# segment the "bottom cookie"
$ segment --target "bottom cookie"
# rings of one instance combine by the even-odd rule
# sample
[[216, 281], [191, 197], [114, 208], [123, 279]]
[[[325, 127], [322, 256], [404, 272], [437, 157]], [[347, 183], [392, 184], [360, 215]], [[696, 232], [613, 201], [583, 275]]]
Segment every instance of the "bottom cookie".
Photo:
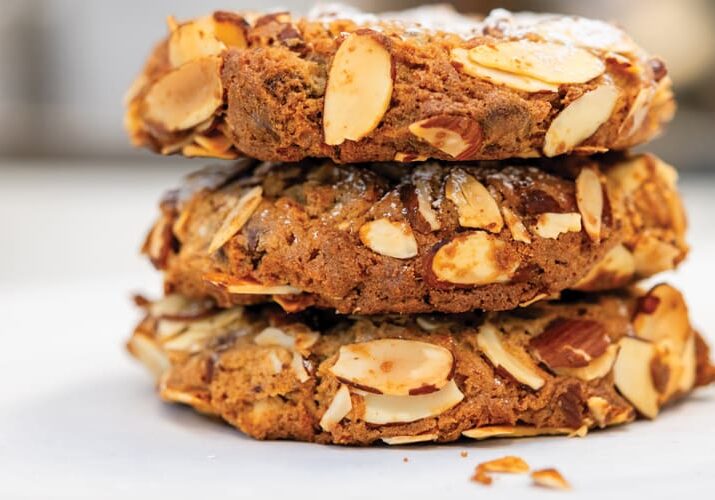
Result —
[[163, 400], [187, 404], [204, 413], [218, 415], [250, 436], [260, 439], [288, 439], [340, 444], [367, 445], [381, 440], [389, 444], [453, 441], [463, 436], [476, 439], [560, 434], [583, 435], [590, 429], [626, 423], [640, 416], [654, 419], [665, 404], [715, 380], [715, 368], [710, 364], [707, 345], [691, 327], [682, 294], [668, 285], [659, 285], [647, 292], [636, 291], [590, 296], [576, 295], [503, 313], [426, 316], [340, 316], [316, 309], [290, 316], [271, 305], [217, 309], [211, 301], [196, 301], [172, 294], [156, 302], [138, 301], [147, 312], [128, 343], [129, 351], [155, 373]]

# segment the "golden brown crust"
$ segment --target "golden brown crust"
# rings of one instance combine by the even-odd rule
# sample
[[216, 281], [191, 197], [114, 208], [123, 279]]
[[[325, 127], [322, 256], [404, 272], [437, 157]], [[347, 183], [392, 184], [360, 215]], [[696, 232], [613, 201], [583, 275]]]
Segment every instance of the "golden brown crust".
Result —
[[[640, 331], [638, 314], [659, 314], [658, 308], [645, 313], [639, 307], [639, 291], [547, 303], [506, 313], [483, 315], [341, 317], [316, 310], [290, 316], [271, 306], [234, 309], [206, 315], [204, 308], [175, 295], [146, 306], [148, 313], [129, 342], [129, 350], [157, 374], [162, 399], [191, 405], [199, 411], [220, 416], [249, 435], [261, 439], [293, 439], [326, 443], [367, 445], [382, 439], [395, 444], [422, 441], [453, 441], [465, 435], [472, 438], [549, 434], [585, 434], [586, 429], [626, 423], [649, 410], [646, 403], [655, 405], [655, 412], [673, 399], [712, 381], [713, 370], [704, 341], [688, 326], [687, 315], [676, 319], [685, 328], [682, 335], [673, 328], [674, 323], [654, 322], [657, 331]], [[610, 347], [581, 368], [553, 367], [540, 361], [532, 343], [556, 324], [578, 330], [584, 321], [599, 325], [597, 336], [605, 335]], [[677, 388], [665, 393], [648, 374], [648, 366], [656, 361], [667, 365], [665, 385]], [[631, 357], [624, 341], [653, 346], [647, 358]], [[393, 397], [397, 388], [431, 379], [431, 387]], [[647, 373], [634, 387], [618, 376], [624, 366], [634, 373]], [[193, 311], [197, 319], [174, 320], [178, 306]], [[573, 335], [561, 335], [560, 347], [572, 346]], [[652, 338], [632, 338], [634, 330]], [[443, 368], [442, 362], [453, 363], [451, 370]], [[694, 338], [696, 349], [685, 348]], [[428, 348], [433, 355], [419, 357]], [[580, 333], [591, 336], [593, 329]], [[582, 365], [581, 360], [566, 365]]]
[[[238, 37], [212, 39], [214, 15], [197, 21], [204, 31], [199, 47], [184, 50], [193, 58], [220, 57], [224, 105], [216, 107], [212, 117], [193, 126], [173, 130], [158, 124], [146, 97], [157, 82], [189, 57], [172, 57], [166, 41], [154, 51], [129, 104], [127, 124], [133, 143], [166, 153], [226, 157], [241, 153], [266, 161], [296, 161], [308, 157], [326, 157], [338, 162], [390, 161], [407, 156], [452, 160], [498, 159], [567, 153], [583, 154], [630, 147], [650, 140], [673, 115], [674, 104], [663, 62], [647, 55], [619, 30], [605, 23], [570, 17], [515, 15], [496, 10], [484, 23], [456, 16], [431, 27], [411, 21], [399, 22], [349, 14], [296, 19], [287, 14], [235, 15]], [[378, 39], [392, 62], [387, 108], [362, 106], [362, 113], [375, 113], [374, 120], [368, 117], [364, 129], [335, 140], [325, 136], [325, 96], [338, 49], [348, 34]], [[512, 42], [538, 48], [545, 59], [554, 51], [568, 58], [569, 64], [550, 65], [569, 68], [566, 74], [540, 76], [552, 80], [577, 80], [565, 83], [553, 83], [526, 77], [538, 90], [528, 91], [512, 86], [513, 73], [493, 75], [495, 68], [481, 66], [455, 50], [467, 51], [482, 46], [495, 47]], [[463, 122], [461, 127], [444, 129], [468, 140], [463, 147], [443, 147], [438, 140], [423, 137], [415, 123], [433, 119]], [[564, 110], [590, 92], [605, 87], [610, 89], [605, 101], [595, 99], [569, 114], [569, 128], [575, 119], [582, 128], [580, 136], [564, 139], [554, 126]], [[205, 135], [229, 138], [231, 147], [208, 148], [201, 142]], [[605, 107], [605, 116], [595, 124], [583, 124]], [[573, 71], [582, 62], [592, 72]], [[356, 61], [353, 80], [363, 74]], [[364, 71], [379, 71], [376, 62]], [[487, 63], [503, 67], [501, 59]], [[374, 84], [378, 77], [365, 79]]]
[[[476, 309], [505, 310], [576, 287], [591, 291], [617, 288], [664, 270], [671, 269], [685, 256], [684, 222], [671, 168], [649, 155], [626, 160], [614, 158], [531, 161], [509, 166], [498, 164], [426, 163], [418, 167], [382, 164], [347, 166], [316, 162], [290, 165], [255, 164], [245, 160], [237, 165], [195, 173], [181, 190], [169, 192], [162, 205], [162, 214], [149, 235], [144, 250], [159, 269], [164, 270], [167, 291], [198, 297], [211, 295], [223, 306], [274, 299], [290, 312], [313, 306], [335, 309], [343, 313], [465, 312]], [[595, 196], [601, 203], [588, 202]]]

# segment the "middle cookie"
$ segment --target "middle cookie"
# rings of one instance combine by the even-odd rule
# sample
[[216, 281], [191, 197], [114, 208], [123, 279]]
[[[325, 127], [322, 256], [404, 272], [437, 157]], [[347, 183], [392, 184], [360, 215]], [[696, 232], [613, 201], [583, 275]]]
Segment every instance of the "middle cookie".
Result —
[[621, 287], [636, 279], [674, 268], [686, 255], [685, 217], [675, 186], [675, 170], [649, 154], [627, 158], [615, 156], [501, 163], [425, 163], [418, 167], [394, 164], [338, 165], [325, 161], [294, 164], [256, 163], [246, 159], [229, 167], [209, 168], [189, 176], [183, 188], [168, 192], [161, 204], [162, 214], [147, 237], [144, 249], [156, 267], [165, 271], [165, 289], [192, 297], [212, 296], [221, 306], [255, 303], [273, 299], [290, 313], [312, 306], [364, 314], [507, 310], [572, 289], [595, 291]]

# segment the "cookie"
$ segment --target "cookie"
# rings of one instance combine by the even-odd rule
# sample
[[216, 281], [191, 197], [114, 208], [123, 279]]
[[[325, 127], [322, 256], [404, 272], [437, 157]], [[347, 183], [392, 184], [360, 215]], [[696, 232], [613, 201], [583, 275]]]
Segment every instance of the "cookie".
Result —
[[411, 161], [417, 159], [482, 160], [592, 153], [631, 147], [652, 139], [675, 112], [670, 80], [663, 62], [649, 55], [618, 28], [606, 23], [572, 16], [514, 14], [498, 9], [482, 20], [433, 9], [422, 9], [378, 17], [347, 11], [337, 12], [332, 8], [300, 19], [285, 13], [262, 15], [220, 12], [181, 24], [170, 18], [170, 35], [157, 46], [127, 96], [126, 126], [134, 144], [167, 153], [235, 159], [240, 153], [265, 161], [296, 161], [309, 157], [327, 157], [336, 162]]
[[129, 341], [129, 351], [156, 374], [161, 399], [190, 405], [200, 412], [220, 417], [250, 436], [260, 439], [289, 439], [339, 444], [366, 445], [381, 441], [398, 445], [419, 442], [449, 442], [464, 436], [476, 439], [556, 434], [583, 435], [590, 429], [627, 423], [639, 416], [655, 418], [664, 405], [715, 379], [715, 368], [709, 363], [707, 345], [691, 327], [682, 294], [668, 285], [658, 285], [646, 293], [636, 291], [575, 297], [559, 302], [547, 302], [505, 313], [447, 315], [341, 316], [317, 309], [291, 316], [272, 305], [215, 309], [213, 302], [172, 295], [154, 303], [142, 301], [147, 313]]
[[183, 188], [167, 193], [161, 205], [162, 213], [148, 236], [143, 250], [163, 272], [167, 291], [194, 297], [212, 296], [223, 307], [274, 300], [291, 313], [314, 305], [344, 313], [374, 314], [378, 313], [467, 312], [475, 309], [506, 310], [574, 288], [591, 291], [613, 289], [673, 267], [685, 257], [685, 219], [676, 189], [674, 169], [651, 155], [632, 157], [571, 157], [566, 159], [479, 164], [430, 162], [408, 167], [397, 164], [338, 165], [326, 160], [290, 164], [256, 163], [246, 159], [226, 167], [214, 167], [191, 176]]

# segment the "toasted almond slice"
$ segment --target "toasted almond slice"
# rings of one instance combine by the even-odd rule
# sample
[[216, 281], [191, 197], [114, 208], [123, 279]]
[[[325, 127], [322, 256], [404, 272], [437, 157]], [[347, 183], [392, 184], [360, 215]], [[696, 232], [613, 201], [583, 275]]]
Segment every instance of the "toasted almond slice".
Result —
[[133, 335], [127, 345], [128, 350], [146, 367], [157, 380], [170, 368], [170, 363], [168, 357], [158, 344], [152, 339], [144, 335]]
[[264, 295], [294, 295], [302, 293], [300, 289], [287, 285], [262, 285], [257, 283], [247, 282], [239, 282], [230, 284], [226, 287], [226, 291], [231, 294]]
[[274, 374], [282, 373], [283, 368], [283, 363], [277, 354], [276, 350], [272, 350], [267, 352], [267, 359], [269, 363]]
[[502, 205], [502, 213], [504, 220], [510, 231], [514, 240], [525, 243], [531, 243], [531, 237], [528, 231], [522, 221], [517, 214], [507, 207]]
[[560, 375], [571, 376], [585, 381], [589, 381], [604, 377], [611, 371], [615, 362], [618, 352], [618, 345], [610, 345], [603, 354], [594, 359], [587, 366], [572, 368], [563, 367], [553, 370]]
[[417, 162], [421, 162], [426, 160], [430, 157], [426, 155], [421, 155], [409, 153], [399, 152], [395, 154], [394, 161], [404, 163]]
[[440, 229], [441, 225], [435, 211], [432, 207], [432, 203], [431, 188], [428, 181], [424, 179], [419, 179], [415, 181], [415, 191], [417, 199], [417, 209], [419, 213], [427, 223], [432, 232]]
[[191, 144], [187, 144], [182, 149], [182, 155], [189, 158], [199, 157], [200, 158], [212, 158], [228, 160], [236, 159], [238, 156], [236, 153], [232, 152], [221, 153], [216, 151], [209, 150], [201, 146]]
[[352, 33], [344, 40], [336, 52], [329, 71], [324, 101], [323, 124], [326, 145], [340, 145], [346, 140], [358, 141], [367, 135], [378, 126], [389, 106], [393, 88], [393, 77], [392, 56], [377, 33], [366, 30]]
[[535, 390], [539, 389], [544, 385], [545, 381], [535, 364], [524, 351], [520, 357], [508, 349], [505, 345], [503, 335], [493, 324], [487, 322], [480, 327], [477, 339], [477, 343], [480, 348], [495, 367], [502, 368], [519, 382], [528, 386]]
[[691, 333], [688, 310], [684, 297], [678, 290], [667, 284], [655, 285], [645, 296], [641, 297], [639, 306], [633, 318], [633, 327], [638, 337], [658, 343], [668, 345], [674, 350], [680, 353]]
[[245, 224], [253, 214], [262, 200], [262, 186], [255, 186], [244, 194], [240, 198], [226, 216], [222, 225], [215, 234], [208, 248], [208, 253], [212, 254], [225, 245], [227, 241], [233, 237]]
[[410, 226], [404, 222], [392, 221], [386, 218], [381, 218], [364, 224], [360, 227], [359, 236], [363, 244], [378, 254], [399, 259], [408, 259], [416, 256], [418, 252], [418, 245]]
[[206, 57], [217, 56], [223, 52], [226, 48], [225, 44], [215, 37], [213, 24], [204, 19], [186, 23], [177, 27], [170, 35], [168, 43], [168, 56], [172, 67], [176, 68], [188, 62], [197, 60]]
[[567, 490], [572, 489], [570, 485], [560, 473], [555, 468], [550, 468], [546, 469], [543, 469], [532, 472], [531, 477], [536, 485], [543, 487], [555, 489]]
[[380, 339], [341, 346], [338, 358], [329, 371], [343, 382], [370, 392], [395, 396], [423, 394], [437, 391], [446, 385], [452, 376], [454, 365], [454, 357], [448, 349], [431, 343], [402, 339]]
[[329, 406], [321, 418], [319, 424], [322, 429], [327, 432], [331, 432], [334, 428], [352, 409], [351, 395], [347, 386], [341, 385], [335, 395]]
[[641, 127], [647, 115], [656, 92], [656, 87], [652, 86], [647, 86], [642, 88], [636, 96], [632, 105], [619, 130], [619, 135], [626, 138], [629, 137]]
[[522, 459], [516, 456], [506, 456], [504, 457], [481, 463], [477, 466], [486, 472], [508, 473], [523, 474], [529, 472], [530, 468], [528, 464]]
[[216, 412], [207, 401], [195, 394], [194, 393], [168, 386], [165, 382], [161, 382], [159, 388], [159, 395], [165, 402], [184, 404], [192, 407], [198, 412], [210, 415], [216, 414]]
[[624, 337], [619, 341], [620, 349], [613, 370], [615, 384], [621, 394], [644, 416], [651, 419], [655, 418], [659, 411], [659, 394], [654, 384], [651, 372], [651, 367], [657, 351], [653, 343], [649, 341], [631, 337]]
[[310, 379], [310, 377], [303, 363], [303, 358], [298, 352], [294, 352], [292, 357], [291, 364], [291, 368], [294, 373], [299, 381], [299, 382], [303, 383]]
[[611, 85], [605, 84], [585, 93], [567, 106], [552, 122], [545, 135], [543, 150], [545, 155], [549, 157], [567, 153], [594, 134], [602, 124], [609, 119], [614, 109], [619, 96], [618, 90]]
[[556, 435], [579, 436], [580, 429], [545, 427], [541, 428], [523, 425], [490, 425], [476, 428], [461, 432], [463, 436], [478, 440], [496, 438], [514, 438], [529, 437], [549, 435]]
[[596, 172], [590, 168], [583, 168], [577, 177], [576, 182], [576, 199], [578, 207], [582, 217], [583, 226], [587, 233], [594, 242], [599, 243], [601, 238], [602, 220], [602, 215], [604, 202], [602, 185]]
[[446, 182], [445, 191], [446, 197], [456, 205], [459, 216], [459, 222], [462, 227], [485, 229], [494, 233], [499, 233], [505, 225], [497, 203], [486, 187], [475, 178], [461, 169], [456, 169], [449, 176]]
[[568, 84], [585, 83], [601, 75], [606, 69], [604, 63], [597, 57], [585, 50], [576, 47], [544, 42], [535, 42], [527, 40], [517, 40], [491, 44], [485, 44], [477, 46], [469, 50], [469, 59], [480, 65], [541, 80], [545, 82], [556, 84]]
[[225, 154], [229, 152], [233, 144], [231, 140], [226, 136], [222, 134], [214, 135], [206, 135], [196, 134], [193, 139], [196, 143], [207, 151], [218, 154]]
[[695, 335], [691, 334], [685, 344], [681, 357], [681, 375], [678, 381], [677, 389], [680, 391], [685, 393], [691, 390], [695, 385], [697, 377], [697, 352], [695, 340]]
[[633, 253], [636, 275], [643, 277], [649, 277], [662, 272], [674, 269], [679, 258], [684, 254], [679, 248], [668, 242], [662, 241], [659, 237], [646, 233], [642, 233], [639, 237], [637, 242], [632, 252]]
[[581, 232], [581, 215], [577, 213], [541, 213], [537, 218], [537, 222], [533, 229], [536, 234], [542, 238], [557, 239], [561, 233], [576, 232]]
[[290, 335], [278, 328], [274, 327], [267, 327], [254, 337], [253, 341], [256, 345], [267, 346], [279, 346], [291, 351], [303, 353], [308, 353], [308, 350], [317, 342], [321, 335], [318, 332], [308, 331], [297, 332]]
[[227, 46], [233, 48], [242, 49], [247, 47], [248, 43], [246, 37], [246, 22], [242, 17], [232, 13], [224, 12], [215, 12], [212, 17], [214, 32], [214, 36]]
[[558, 92], [558, 85], [549, 83], [522, 75], [507, 72], [477, 64], [469, 58], [469, 53], [468, 49], [456, 48], [450, 52], [451, 61], [456, 64], [458, 68], [469, 76], [482, 79], [498, 85], [503, 85], [514, 89], [532, 93], [539, 92]]
[[635, 271], [635, 261], [631, 252], [623, 244], [618, 244], [607, 253], [602, 260], [597, 263], [573, 288], [577, 290], [592, 291], [602, 289], [604, 282], [609, 289], [624, 286], [632, 281]]
[[423, 435], [409, 436], [402, 436], [384, 437], [380, 439], [388, 445], [402, 445], [409, 444], [432, 441], [436, 441], [439, 436], [436, 434], [421, 434]]
[[146, 95], [144, 101], [146, 110], [145, 117], [148, 121], [158, 123], [168, 131], [173, 132], [190, 129], [210, 118], [223, 103], [223, 88], [220, 75], [222, 61], [219, 57], [208, 57], [189, 62], [168, 73], [158, 80], [150, 89]]
[[435, 253], [432, 260], [432, 271], [439, 280], [454, 284], [479, 285], [508, 282], [516, 271], [520, 263], [515, 255], [510, 254], [506, 243], [487, 233], [481, 231], [459, 234], [449, 242], [439, 248]]
[[448, 115], [438, 115], [412, 123], [408, 128], [411, 133], [434, 147], [456, 159], [468, 159], [473, 157], [481, 145], [483, 136], [480, 124], [469, 117]]
[[191, 320], [204, 316], [212, 310], [215, 306], [212, 300], [198, 299], [190, 299], [183, 295], [174, 293], [165, 296], [158, 300], [151, 302], [148, 306], [148, 311], [150, 315], [158, 319], [165, 318], [179, 320]]
[[360, 393], [364, 400], [364, 421], [373, 424], [407, 423], [439, 415], [452, 408], [460, 402], [464, 397], [454, 381], [450, 380], [442, 389], [428, 394], [420, 395], [401, 396], [381, 395], [364, 392]]

